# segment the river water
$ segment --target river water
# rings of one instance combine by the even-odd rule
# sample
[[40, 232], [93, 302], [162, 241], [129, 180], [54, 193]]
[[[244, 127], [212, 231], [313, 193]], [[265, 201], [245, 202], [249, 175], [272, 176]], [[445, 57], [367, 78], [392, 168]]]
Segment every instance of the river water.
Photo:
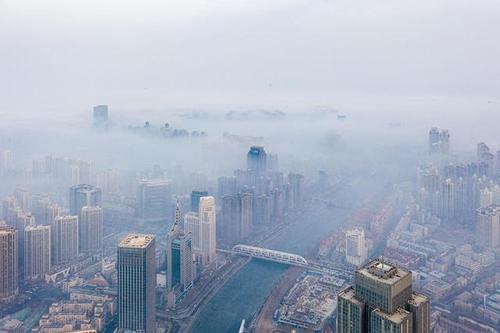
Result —
[[[284, 265], [256, 260], [253, 260], [236, 274], [226, 284], [202, 311], [195, 322], [192, 331], [198, 333], [236, 333], [243, 318], [248, 323], [265, 300], [270, 291], [286, 269]], [[375, 196], [382, 191], [380, 184], [375, 184], [376, 182], [357, 179], [355, 188], [349, 187], [341, 192], [342, 202], [350, 202], [351, 205], [340, 205], [344, 207], [329, 207], [312, 202], [307, 212], [303, 213], [300, 219], [269, 244], [269, 248], [286, 251], [297, 254], [306, 255], [316, 248], [320, 241], [336, 230], [353, 212], [357, 207], [361, 206], [360, 195], [366, 195], [366, 191], [372, 191], [371, 194]], [[363, 194], [358, 190], [363, 189]]]

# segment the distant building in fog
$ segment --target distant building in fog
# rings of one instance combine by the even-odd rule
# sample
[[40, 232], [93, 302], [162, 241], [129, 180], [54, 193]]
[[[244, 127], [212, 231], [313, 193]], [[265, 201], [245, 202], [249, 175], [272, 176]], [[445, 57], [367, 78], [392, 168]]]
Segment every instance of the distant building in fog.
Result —
[[108, 105], [98, 105], [93, 107], [93, 117], [94, 125], [99, 126], [106, 124], [108, 121]]
[[137, 205], [137, 216], [144, 219], [164, 219], [168, 218], [171, 204], [170, 190], [169, 183], [164, 180], [143, 180], [138, 184]]
[[52, 237], [51, 237], [53, 261], [54, 265], [67, 264], [75, 261], [78, 257], [79, 250], [78, 233], [78, 216], [57, 216], [52, 225]]
[[347, 262], [353, 265], [358, 266], [362, 265], [366, 261], [367, 257], [367, 251], [365, 239], [365, 234], [363, 229], [356, 228], [346, 232], [346, 251], [345, 253]]
[[257, 175], [262, 175], [266, 173], [267, 169], [267, 156], [263, 146], [252, 146], [247, 154], [247, 169]]
[[93, 206], [85, 206], [82, 207], [79, 221], [78, 225], [79, 235], [79, 248], [80, 252], [100, 252], [103, 247], [103, 211], [101, 207]]
[[84, 184], [81, 184], [70, 187], [70, 200], [69, 204], [70, 208], [70, 214], [72, 215], [79, 216], [81, 212], [82, 207], [87, 206], [97, 206], [102, 207], [102, 196], [101, 189], [95, 187], [91, 185]]
[[433, 154], [437, 153], [448, 154], [450, 147], [450, 135], [448, 130], [444, 129], [440, 130], [434, 127], [430, 129], [429, 134], [429, 154]]
[[210, 265], [216, 261], [216, 212], [215, 199], [211, 196], [209, 196], [200, 198], [199, 207], [199, 219], [200, 229], [201, 251], [202, 261], [203, 265]]

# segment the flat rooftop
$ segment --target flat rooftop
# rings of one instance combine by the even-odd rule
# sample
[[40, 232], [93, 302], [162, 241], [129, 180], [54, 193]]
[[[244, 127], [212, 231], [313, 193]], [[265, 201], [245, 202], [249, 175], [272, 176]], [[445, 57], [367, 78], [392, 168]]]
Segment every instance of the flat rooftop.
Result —
[[368, 278], [376, 280], [385, 283], [392, 284], [398, 281], [406, 276], [411, 273], [407, 269], [393, 265], [393, 264], [377, 259], [372, 261], [357, 271], [357, 274], [363, 275]]
[[375, 315], [385, 319], [399, 325], [407, 318], [411, 316], [411, 313], [401, 308], [396, 309], [395, 311], [389, 314], [377, 308], [377, 309], [374, 310], [372, 314], [376, 314]]
[[155, 237], [154, 235], [140, 234], [130, 234], [127, 236], [120, 242], [119, 247], [130, 248], [146, 248], [153, 241]]
[[355, 297], [355, 291], [353, 287], [351, 286], [341, 291], [338, 295], [338, 297], [349, 301], [350, 302], [359, 306], [363, 306], [364, 304], [365, 303]]
[[409, 298], [408, 303], [415, 306], [419, 306], [429, 301], [428, 297], [424, 295], [416, 293], [412, 293], [411, 297]]

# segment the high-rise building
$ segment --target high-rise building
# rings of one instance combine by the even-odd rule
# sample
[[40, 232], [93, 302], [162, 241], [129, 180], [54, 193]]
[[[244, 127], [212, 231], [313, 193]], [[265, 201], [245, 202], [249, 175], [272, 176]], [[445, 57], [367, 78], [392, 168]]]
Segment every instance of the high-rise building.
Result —
[[139, 183], [138, 189], [137, 204], [138, 204], [137, 211], [138, 217], [145, 219], [159, 219], [157, 220], [166, 219], [169, 215], [170, 207], [171, 203], [169, 183], [167, 181], [159, 180], [144, 180]]
[[167, 234], [166, 258], [167, 264], [167, 291], [175, 293], [174, 289], [178, 289], [180, 291], [184, 291], [188, 289], [192, 286], [194, 278], [193, 265], [192, 242], [191, 234], [188, 232], [184, 232], [181, 228], [180, 208], [177, 204], [176, 211], [176, 218], [171, 228]]
[[257, 175], [262, 175], [266, 173], [267, 169], [267, 156], [263, 146], [252, 146], [247, 154], [247, 169]]
[[234, 243], [246, 238], [249, 236], [253, 219], [253, 196], [249, 193], [239, 193], [239, 194], [224, 196], [222, 199], [222, 215], [220, 220], [221, 224], [220, 227], [221, 231], [219, 233], [226, 243]]
[[346, 232], [346, 251], [345, 253], [347, 262], [353, 265], [358, 266], [362, 265], [366, 261], [367, 257], [367, 251], [365, 241], [365, 235], [364, 230], [359, 228], [355, 228]]
[[429, 299], [425, 296], [417, 294], [412, 291], [412, 273], [405, 269], [380, 260], [374, 260], [356, 271], [354, 287], [350, 287], [339, 293], [337, 311], [337, 333], [365, 332], [370, 333], [375, 332], [426, 333], [430, 332], [430, 308]]
[[201, 197], [205, 197], [208, 196], [208, 192], [206, 191], [192, 191], [190, 196], [191, 206], [191, 211], [196, 212], [200, 211], [199, 210], [199, 202]]
[[293, 207], [299, 207], [302, 205], [303, 199], [303, 193], [304, 179], [303, 175], [292, 173], [288, 175], [289, 183], [291, 188], [293, 199]]
[[97, 206], [102, 207], [102, 196], [101, 189], [95, 187], [91, 185], [83, 184], [71, 186], [69, 200], [70, 212], [71, 215], [79, 216], [81, 211], [82, 207], [87, 206]]
[[216, 212], [215, 199], [211, 196], [210, 196], [200, 198], [199, 206], [199, 210], [200, 232], [202, 264], [205, 265], [209, 265], [216, 262]]
[[78, 216], [59, 216], [55, 218], [51, 228], [52, 232], [51, 236], [53, 263], [54, 265], [67, 264], [74, 262], [77, 258], [79, 253], [78, 220]]
[[0, 150], [0, 174], [5, 174], [13, 169], [14, 165], [13, 166], [14, 155], [12, 151], [8, 150]]
[[108, 105], [98, 105], [93, 107], [93, 117], [94, 125], [99, 126], [107, 123], [108, 119]]
[[101, 252], [103, 245], [103, 213], [102, 208], [94, 206], [85, 206], [81, 208], [80, 218], [78, 222], [79, 234], [79, 252]]
[[3, 225], [0, 228], [0, 301], [8, 301], [13, 299], [18, 294], [18, 249], [17, 232], [14, 228]]
[[261, 194], [263, 195], [253, 196], [253, 204], [252, 219], [254, 225], [271, 225], [272, 205], [272, 199], [269, 195]]
[[445, 154], [449, 154], [450, 142], [450, 135], [448, 130], [442, 128], [441, 132], [438, 128], [432, 128], [429, 132], [429, 154], [440, 153]]
[[48, 196], [44, 195], [37, 198], [32, 202], [32, 212], [35, 218], [36, 223], [40, 225], [51, 225], [55, 217], [59, 215], [61, 210], [60, 206], [56, 204], [51, 202]]
[[232, 195], [236, 193], [238, 188], [237, 185], [236, 177], [232, 176], [234, 177], [222, 177], [218, 178], [218, 197], [221, 198], [226, 195]]
[[481, 246], [496, 248], [500, 247], [500, 205], [490, 205], [490, 206], [479, 208], [477, 211], [477, 219], [476, 232], [478, 241]]
[[434, 127], [435, 128], [431, 128], [429, 132], [429, 153], [431, 154], [439, 152], [439, 129]]
[[46, 273], [50, 271], [51, 265], [51, 233], [50, 226], [44, 226], [40, 225], [38, 226], [29, 226], [25, 228], [24, 235], [24, 278], [28, 280], [43, 279]]
[[117, 289], [118, 329], [121, 331], [132, 331], [150, 333], [154, 333], [156, 328], [155, 319], [155, 298], [156, 276], [155, 247], [155, 237], [151, 235], [130, 234], [121, 241], [118, 247], [117, 254], [117, 276], [118, 284]]

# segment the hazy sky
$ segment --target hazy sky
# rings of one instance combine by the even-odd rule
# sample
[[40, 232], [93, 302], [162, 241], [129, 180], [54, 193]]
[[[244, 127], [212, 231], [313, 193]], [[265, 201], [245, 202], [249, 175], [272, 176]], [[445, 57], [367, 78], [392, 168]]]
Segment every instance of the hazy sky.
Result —
[[170, 105], [200, 107], [207, 105], [230, 104], [246, 105], [272, 103], [284, 105], [298, 103], [333, 103], [341, 95], [432, 96], [483, 97], [488, 100], [498, 99], [500, 88], [500, 1], [494, 0], [200, 0], [117, 1], [87, 0], [42, 1], [0, 0], [0, 113], [23, 113], [49, 110], [68, 114], [81, 112], [93, 104], [104, 103], [124, 107], [162, 107]]

